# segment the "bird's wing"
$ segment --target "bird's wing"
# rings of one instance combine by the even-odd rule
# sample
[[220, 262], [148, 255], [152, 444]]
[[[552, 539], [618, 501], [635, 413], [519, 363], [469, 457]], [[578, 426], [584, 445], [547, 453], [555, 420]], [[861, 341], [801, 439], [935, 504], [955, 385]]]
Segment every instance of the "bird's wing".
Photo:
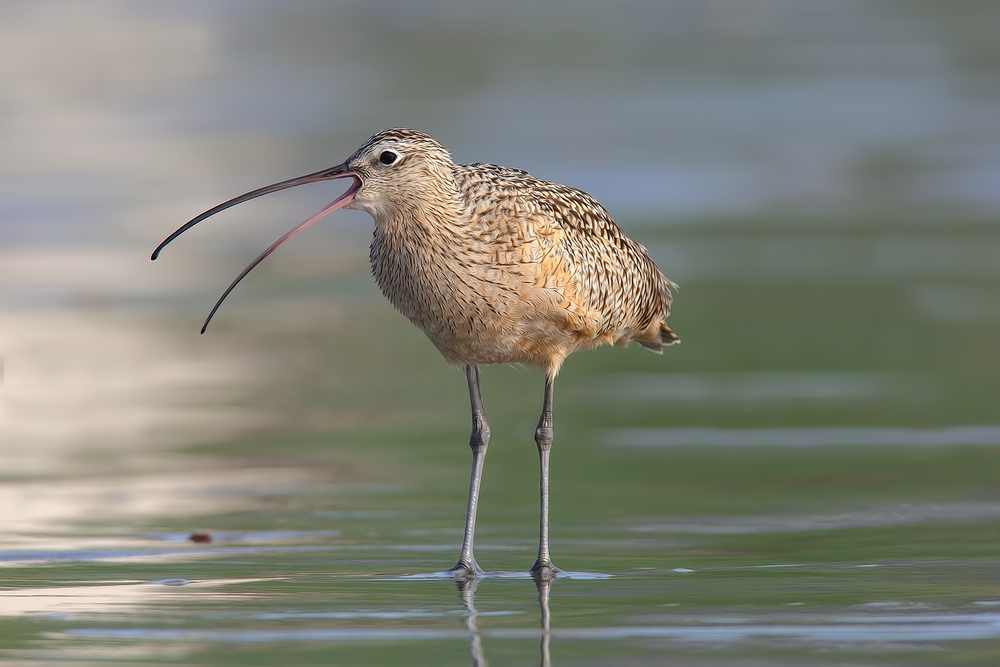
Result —
[[591, 336], [612, 332], [643, 331], [669, 314], [672, 283], [661, 274], [643, 247], [627, 238], [604, 208], [591, 196], [577, 189], [534, 178], [524, 171], [492, 165], [465, 165], [461, 190], [469, 194], [467, 202], [485, 240], [492, 244], [497, 275], [522, 284], [522, 294], [539, 308], [570, 317], [572, 326]]

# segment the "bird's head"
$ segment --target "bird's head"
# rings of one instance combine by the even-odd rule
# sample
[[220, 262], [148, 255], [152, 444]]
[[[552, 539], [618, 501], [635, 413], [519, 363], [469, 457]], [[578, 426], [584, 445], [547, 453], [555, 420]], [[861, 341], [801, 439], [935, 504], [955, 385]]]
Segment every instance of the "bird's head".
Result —
[[214, 214], [251, 199], [299, 185], [334, 179], [351, 178], [353, 182], [347, 191], [313, 216], [288, 232], [257, 257], [233, 282], [218, 301], [201, 328], [203, 333], [222, 302], [232, 290], [254, 267], [291, 237], [331, 213], [342, 208], [353, 208], [367, 211], [379, 222], [399, 212], [425, 203], [433, 208], [454, 194], [453, 164], [449, 153], [429, 135], [413, 130], [394, 128], [374, 134], [345, 162], [324, 170], [257, 189], [220, 204], [194, 218], [167, 237], [151, 254], [154, 261], [164, 247], [186, 231]]
[[418, 131], [394, 128], [382, 131], [370, 138], [344, 164], [348, 171], [360, 179], [360, 185], [347, 207], [367, 211], [379, 222], [397, 213], [423, 204], [429, 205], [449, 199], [454, 190], [453, 163], [449, 152], [430, 136]]

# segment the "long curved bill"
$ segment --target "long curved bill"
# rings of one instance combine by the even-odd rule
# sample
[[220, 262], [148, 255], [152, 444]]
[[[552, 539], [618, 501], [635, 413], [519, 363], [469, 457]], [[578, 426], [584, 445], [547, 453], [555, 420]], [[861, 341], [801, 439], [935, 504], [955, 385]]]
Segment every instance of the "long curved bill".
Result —
[[201, 329], [201, 333], [205, 332], [211, 320], [227, 296], [246, 275], [270, 254], [286, 241], [314, 223], [333, 212], [347, 206], [353, 202], [354, 196], [362, 184], [361, 178], [344, 164], [300, 177], [287, 180], [246, 193], [225, 202], [199, 215], [178, 229], [165, 239], [152, 253], [151, 260], [156, 260], [159, 254], [164, 247], [186, 231], [211, 216], [226, 209], [251, 199], [292, 187], [322, 181], [349, 177], [355, 180], [345, 193], [311, 217], [288, 232], [272, 244], [244, 269], [225, 291], [215, 304]]

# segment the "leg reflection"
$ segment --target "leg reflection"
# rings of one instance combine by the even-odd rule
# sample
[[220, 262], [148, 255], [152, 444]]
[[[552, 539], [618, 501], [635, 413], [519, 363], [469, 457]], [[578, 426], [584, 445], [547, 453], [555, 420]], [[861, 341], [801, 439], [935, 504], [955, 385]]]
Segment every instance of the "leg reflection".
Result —
[[478, 613], [475, 607], [475, 592], [479, 581], [477, 577], [456, 578], [455, 581], [465, 612], [463, 623], [466, 629], [470, 634], [470, 651], [473, 662], [473, 667], [486, 667], [487, 663], [484, 656], [481, 638], [477, 623]]
[[549, 601], [549, 596], [552, 583], [555, 579], [550, 576], [542, 576], [539, 574], [534, 577], [537, 589], [541, 616], [541, 626], [542, 634], [540, 647], [541, 655], [540, 663], [542, 667], [550, 667], [551, 663], [550, 648], [550, 639], [551, 635]]
[[[463, 623], [470, 636], [470, 651], [473, 661], [473, 667], [484, 667], [488, 665], [484, 655], [481, 637], [477, 622], [479, 614], [475, 606], [475, 594], [479, 581], [477, 577], [468, 578], [454, 578], [465, 612]], [[541, 667], [551, 667], [550, 647], [551, 630], [550, 621], [549, 597], [552, 584], [555, 578], [549, 574], [541, 573], [533, 577], [537, 588], [541, 623], [540, 662]]]

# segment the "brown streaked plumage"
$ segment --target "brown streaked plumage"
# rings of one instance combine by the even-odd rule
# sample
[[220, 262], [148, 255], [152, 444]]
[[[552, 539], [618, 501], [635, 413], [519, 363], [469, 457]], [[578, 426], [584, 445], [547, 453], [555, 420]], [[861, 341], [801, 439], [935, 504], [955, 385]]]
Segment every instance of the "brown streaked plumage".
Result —
[[466, 369], [473, 412], [473, 471], [462, 554], [453, 574], [480, 573], [472, 551], [479, 484], [489, 435], [479, 387], [479, 364], [525, 363], [546, 372], [545, 401], [535, 439], [540, 453], [542, 502], [539, 555], [531, 572], [544, 578], [557, 572], [548, 553], [548, 460], [552, 439], [551, 397], [554, 378], [567, 355], [606, 344], [624, 346], [633, 341], [657, 352], [679, 340], [663, 321], [670, 313], [672, 283], [661, 274], [643, 247], [627, 238], [599, 202], [580, 190], [534, 178], [525, 171], [488, 164], [454, 164], [449, 153], [430, 136], [413, 130], [387, 129], [371, 137], [342, 165], [246, 193], [203, 213], [173, 233], [153, 252], [153, 260], [166, 244], [205, 218], [233, 205], [277, 190], [322, 180], [352, 178], [353, 184], [344, 195], [278, 240], [245, 269], [220, 298], [205, 323], [205, 328], [226, 296], [248, 272], [287, 239], [338, 208], [364, 209], [376, 222], [370, 254], [373, 273], [382, 292], [399, 311], [424, 332], [451, 365]]

